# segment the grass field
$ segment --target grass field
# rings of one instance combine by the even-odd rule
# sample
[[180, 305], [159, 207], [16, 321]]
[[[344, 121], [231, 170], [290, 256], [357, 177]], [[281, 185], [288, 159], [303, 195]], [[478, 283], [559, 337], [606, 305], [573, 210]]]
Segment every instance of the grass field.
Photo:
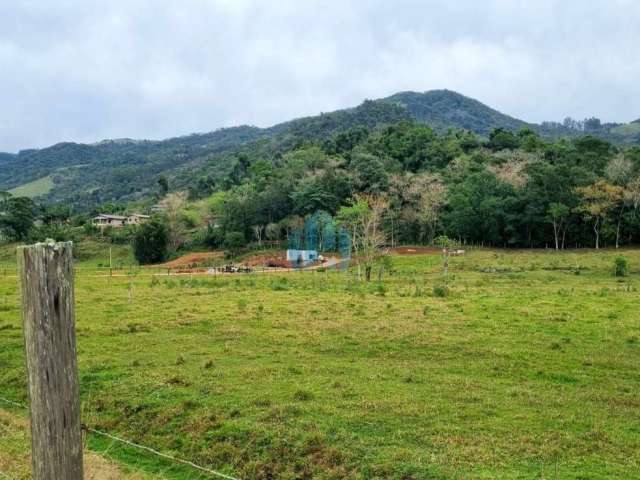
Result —
[[[439, 256], [393, 257], [394, 272], [380, 283], [362, 284], [345, 272], [310, 272], [282, 275], [175, 278], [138, 276], [111, 278], [77, 276], [77, 323], [83, 418], [85, 423], [244, 479], [387, 479], [571, 479], [640, 478], [640, 316], [639, 311], [640, 251], [623, 251], [633, 268], [629, 277], [612, 277], [613, 252], [474, 251], [451, 260], [451, 287], [448, 296], [435, 296], [433, 286], [442, 283]], [[16, 278], [0, 277], [0, 396], [25, 402], [25, 376]], [[89, 446], [123, 465], [165, 478], [188, 479], [193, 472], [168, 467], [90, 435]], [[17, 464], [24, 452], [18, 440], [0, 442]]]
[[45, 195], [50, 192], [54, 185], [53, 180], [50, 175], [9, 190], [9, 193], [14, 196], [24, 196], [33, 198]]

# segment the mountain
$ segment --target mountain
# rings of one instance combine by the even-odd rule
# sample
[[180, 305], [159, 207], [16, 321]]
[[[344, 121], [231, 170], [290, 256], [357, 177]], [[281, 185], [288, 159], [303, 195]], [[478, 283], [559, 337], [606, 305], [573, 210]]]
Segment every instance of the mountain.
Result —
[[[473, 99], [449, 90], [434, 90], [422, 93], [403, 92], [378, 100], [367, 100], [356, 107], [293, 120], [267, 128], [240, 126], [159, 141], [124, 139], [105, 140], [94, 144], [60, 143], [47, 148], [24, 150], [16, 154], [0, 153], [0, 190], [18, 189], [13, 192], [28, 192], [46, 202], [71, 202], [79, 209], [110, 201], [135, 201], [150, 197], [155, 190], [158, 177], [165, 174], [174, 187], [184, 188], [194, 181], [194, 171], [201, 175], [203, 168], [213, 178], [222, 178], [231, 168], [239, 151], [260, 152], [265, 155], [275, 155], [301, 142], [323, 140], [356, 127], [377, 128], [402, 121], [416, 121], [425, 123], [442, 132], [450, 128], [468, 130], [486, 138], [495, 127], [515, 131], [528, 126], [548, 138], [579, 136], [585, 133], [557, 123], [531, 124], [504, 114]], [[619, 143], [640, 143], [640, 123], [600, 125], [600, 130], [591, 133]]]
[[432, 90], [424, 93], [410, 92], [400, 92], [382, 100], [397, 104], [405, 108], [414, 120], [433, 126], [437, 130], [444, 130], [453, 127], [469, 130], [486, 137], [495, 128], [503, 128], [516, 131], [524, 127], [536, 128], [535, 126], [504, 114], [487, 106], [476, 100], [449, 90]]

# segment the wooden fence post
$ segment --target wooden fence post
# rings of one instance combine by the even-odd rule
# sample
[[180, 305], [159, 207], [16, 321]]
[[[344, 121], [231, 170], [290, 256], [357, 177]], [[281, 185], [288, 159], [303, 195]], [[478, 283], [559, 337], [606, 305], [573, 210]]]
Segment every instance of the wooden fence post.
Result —
[[18, 263], [20, 268], [23, 318], [31, 420], [32, 476], [33, 480], [83, 480], [82, 441], [76, 347], [74, 303], [74, 275], [71, 242], [59, 243], [42, 243], [18, 248]]

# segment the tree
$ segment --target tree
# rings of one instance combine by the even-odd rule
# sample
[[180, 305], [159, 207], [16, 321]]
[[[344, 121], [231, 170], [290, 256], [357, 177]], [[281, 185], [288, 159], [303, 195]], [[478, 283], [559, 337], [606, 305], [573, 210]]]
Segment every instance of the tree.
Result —
[[166, 225], [169, 241], [168, 245], [171, 252], [177, 251], [183, 244], [185, 237], [185, 228], [183, 220], [183, 211], [186, 205], [187, 197], [184, 192], [177, 192], [167, 195], [162, 202], [165, 208], [164, 213], [166, 217]]
[[605, 177], [611, 182], [616, 185], [624, 186], [631, 180], [634, 168], [633, 162], [623, 154], [618, 154], [610, 160], [605, 169]]
[[595, 236], [595, 248], [599, 250], [601, 228], [604, 222], [606, 222], [609, 216], [616, 206], [623, 199], [623, 188], [618, 186], [613, 185], [604, 180], [599, 180], [593, 184], [575, 189], [582, 198], [582, 202], [578, 210], [584, 214], [587, 219], [592, 221], [592, 225]]
[[617, 210], [616, 235], [616, 248], [619, 248], [620, 233], [624, 214], [629, 207], [637, 208], [637, 204], [634, 200], [635, 193], [635, 186], [631, 185], [634, 168], [633, 162], [621, 152], [610, 160], [605, 169], [605, 176], [614, 184], [623, 188], [622, 198], [618, 201]]
[[449, 261], [451, 254], [451, 250], [456, 246], [455, 242], [445, 235], [440, 235], [435, 241], [437, 246], [442, 249], [442, 258], [443, 274], [445, 285], [448, 281], [448, 275]]
[[162, 175], [158, 178], [157, 182], [159, 187], [159, 193], [160, 197], [164, 197], [168, 193], [169, 189], [169, 184], [167, 178], [163, 175]]
[[24, 240], [33, 226], [36, 215], [36, 205], [29, 197], [12, 197], [5, 193], [0, 200], [0, 232], [9, 239], [16, 240]]
[[[388, 207], [388, 202], [386, 198], [374, 195], [356, 195], [351, 206], [341, 208], [337, 217], [340, 224], [352, 231], [352, 243], [358, 257], [358, 268], [361, 261], [365, 269], [365, 280], [370, 282], [372, 269], [376, 260], [383, 254], [382, 249], [386, 242], [386, 236], [381, 227], [383, 217]], [[360, 267], [357, 272], [360, 278]]]
[[381, 160], [377, 156], [359, 151], [357, 151], [352, 154], [351, 166], [355, 171], [355, 185], [359, 192], [378, 194], [388, 189], [389, 184], [388, 179], [388, 175]]
[[[548, 212], [548, 217], [553, 226], [554, 233], [555, 249], [559, 250], [560, 246], [563, 250], [564, 248], [566, 228], [566, 221], [570, 213], [570, 208], [562, 203], [554, 202], [549, 205]], [[562, 240], [560, 245], [559, 238], [561, 234]]]
[[134, 237], [133, 249], [135, 257], [140, 264], [149, 264], [162, 262], [166, 258], [168, 247], [168, 233], [165, 224], [157, 218], [153, 218], [152, 220], [141, 225], [138, 229]]
[[[359, 253], [360, 243], [358, 240], [359, 230], [361, 223], [361, 219], [368, 214], [369, 207], [365, 200], [360, 197], [354, 197], [350, 205], [341, 207], [338, 212], [336, 217], [338, 224], [348, 231], [351, 237], [351, 247], [353, 251], [353, 255], [357, 257]], [[360, 267], [358, 262], [358, 272], [360, 277]]]
[[203, 239], [203, 243], [209, 247], [215, 249], [221, 247], [224, 241], [224, 237], [222, 229], [218, 226], [212, 223], [208, 223], [204, 231]]
[[228, 232], [225, 236], [224, 245], [226, 250], [229, 257], [236, 257], [240, 251], [245, 245], [246, 241], [244, 233], [240, 232]]
[[519, 228], [518, 222], [519, 216], [513, 213], [520, 210], [516, 208], [518, 199], [514, 187], [501, 181], [491, 172], [484, 170], [477, 173], [471, 173], [462, 182], [451, 185], [448, 200], [448, 208], [446, 217], [443, 223], [452, 236], [472, 241], [487, 242], [492, 245], [506, 246], [511, 243], [517, 241], [515, 234]]
[[262, 236], [266, 227], [263, 225], [254, 225], [253, 227], [252, 225], [252, 230], [254, 237], [258, 242], [258, 246], [262, 246]]
[[63, 204], [61, 205], [57, 205], [44, 208], [42, 215], [42, 220], [45, 224], [61, 226], [63, 224], [68, 222], [71, 217], [72, 213], [72, 207], [69, 205]]
[[421, 222], [423, 237], [428, 243], [432, 242], [435, 236], [441, 212], [446, 203], [446, 188], [443, 183], [436, 178], [430, 178], [421, 192], [418, 209], [418, 217]]
[[272, 222], [267, 225], [265, 229], [265, 234], [267, 238], [271, 241], [276, 241], [280, 240], [282, 228], [281, 227], [278, 223], [274, 223]]
[[309, 214], [322, 209], [327, 209], [333, 211], [338, 207], [340, 200], [328, 187], [320, 175], [308, 176], [301, 180], [294, 188], [290, 195], [293, 202], [295, 211], [301, 215]]
[[515, 134], [508, 130], [501, 128], [496, 128], [490, 133], [489, 138], [488, 147], [494, 151], [497, 151], [505, 149], [515, 149], [519, 147], [520, 143], [520, 139]]

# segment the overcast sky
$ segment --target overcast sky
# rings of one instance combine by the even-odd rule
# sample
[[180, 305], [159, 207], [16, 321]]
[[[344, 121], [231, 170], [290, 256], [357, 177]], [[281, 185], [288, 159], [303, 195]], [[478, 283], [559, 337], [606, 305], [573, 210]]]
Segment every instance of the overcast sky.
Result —
[[366, 98], [378, 98], [403, 90], [453, 89], [513, 116], [534, 122], [595, 115], [607, 121], [630, 121], [640, 117], [640, 0], [435, 1], [421, 0], [145, 0], [0, 0], [0, 152], [44, 146], [61, 141], [91, 142], [106, 138], [128, 137], [156, 139], [243, 124], [266, 126], [296, 117], [356, 105]]

